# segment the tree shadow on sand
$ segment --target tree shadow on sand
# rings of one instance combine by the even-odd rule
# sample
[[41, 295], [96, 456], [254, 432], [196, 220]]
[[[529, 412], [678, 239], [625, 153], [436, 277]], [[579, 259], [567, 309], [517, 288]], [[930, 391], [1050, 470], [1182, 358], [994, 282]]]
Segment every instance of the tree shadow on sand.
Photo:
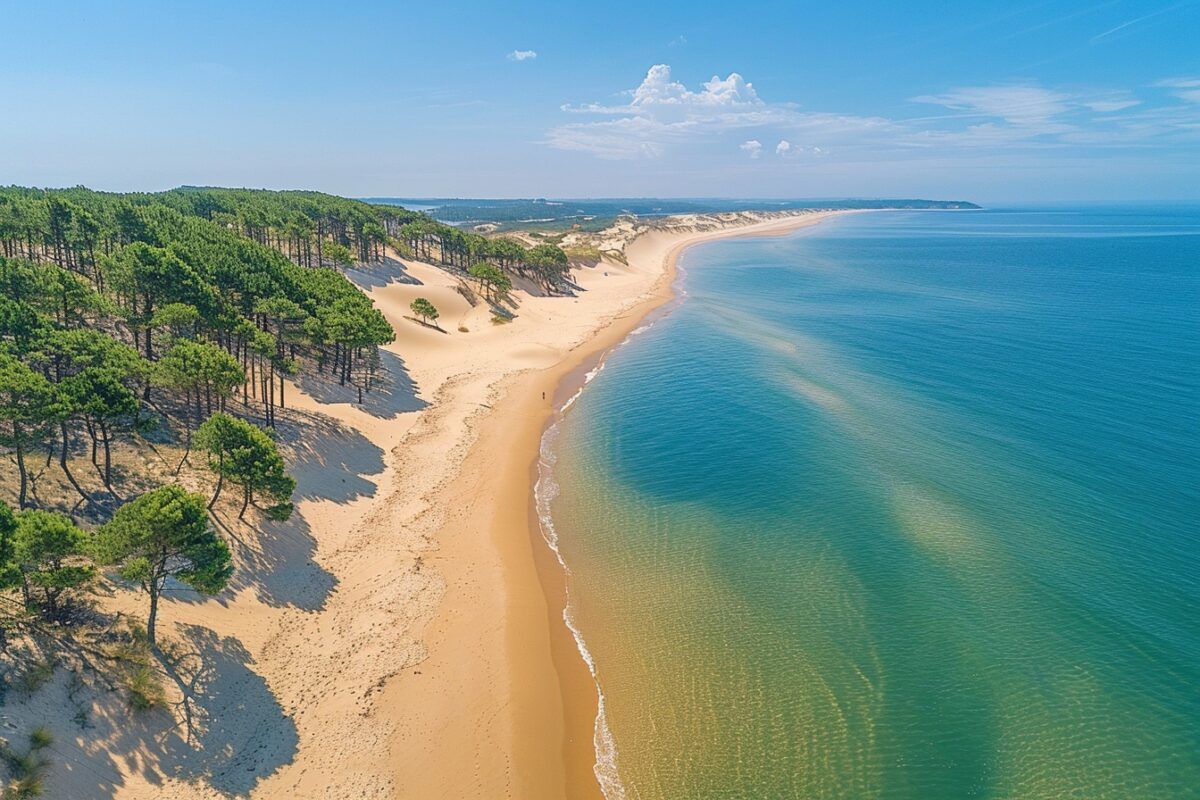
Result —
[[[274, 607], [294, 607], [309, 611], [320, 610], [337, 583], [336, 578], [314, 560], [317, 543], [310, 526], [298, 511], [286, 523], [264, 520], [253, 528], [215, 517], [216, 526], [230, 547], [234, 558], [235, 569], [226, 592], [214, 599], [220, 603], [248, 588], [253, 590], [260, 601]], [[181, 584], [170, 583], [163, 594], [181, 602], [194, 603], [212, 602], [214, 598], [202, 595]]]
[[381, 474], [385, 469], [384, 450], [356, 430], [330, 416], [312, 412], [289, 410], [286, 420], [281, 420], [279, 426], [279, 440], [285, 444], [289, 472], [297, 481], [293, 500], [328, 500], [339, 503], [351, 502], [360, 498], [374, 496], [377, 486], [369, 477]]
[[182, 721], [177, 731], [162, 742], [161, 766], [165, 773], [188, 781], [198, 780], [227, 795], [246, 795], [263, 779], [292, 761], [299, 743], [295, 722], [285, 714], [262, 678], [250, 669], [253, 659], [239, 641], [198, 625], [182, 625], [177, 629], [184, 640], [177, 651], [161, 659], [163, 669], [182, 695], [175, 715]]
[[131, 714], [126, 697], [112, 688], [76, 691], [66, 679], [53, 682], [42, 701], [81, 708], [75, 723], [61, 722], [54, 727], [55, 741], [49, 754], [53, 768], [47, 780], [46, 796], [74, 800], [110, 800], [124, 792], [127, 774], [136, 775], [162, 792], [165, 780], [173, 779], [210, 787], [224, 796], [245, 796], [266, 778], [294, 760], [299, 741], [296, 726], [272, 694], [264, 679], [252, 670], [253, 659], [239, 641], [198, 625], [179, 625], [178, 636], [156, 655], [169, 689], [168, 708]]
[[339, 403], [351, 404], [369, 414], [384, 419], [391, 419], [402, 413], [418, 411], [426, 407], [427, 403], [418, 397], [418, 390], [401, 358], [388, 350], [380, 349], [380, 366], [377, 381], [368, 392], [363, 393], [362, 403], [358, 403], [358, 388], [349, 384], [341, 385], [332, 376], [316, 374], [310, 371], [303, 371], [296, 376], [296, 382], [303, 391], [322, 403], [332, 404]]
[[[235, 570], [227, 592], [216, 598], [219, 603], [249, 587], [261, 601], [273, 606], [292, 606], [311, 611], [321, 609], [337, 582], [333, 575], [314, 560], [318, 543], [303, 512], [297, 509], [287, 521], [274, 521], [251, 509], [244, 524], [236, 519], [237, 489], [215, 509], [214, 523], [233, 551]], [[371, 478], [385, 471], [384, 451], [357, 431], [324, 414], [289, 409], [279, 422], [279, 438], [284, 444], [290, 474], [298, 481], [292, 500], [326, 500], [341, 504], [376, 495], [377, 485]], [[171, 584], [166, 594], [182, 602], [201, 602], [209, 600], [184, 586]]]
[[[235, 569], [227, 590], [215, 598], [205, 597], [172, 580], [164, 593], [178, 602], [223, 602], [249, 588], [261, 602], [277, 607], [291, 606], [311, 611], [320, 609], [338, 581], [315, 560], [318, 543], [303, 512], [297, 508], [287, 521], [274, 521], [251, 508], [244, 523], [236, 518], [241, 499], [235, 486], [216, 506], [212, 517], [218, 530], [233, 552]], [[331, 417], [318, 413], [289, 409], [280, 417], [278, 430], [291, 475], [298, 481], [292, 501], [326, 500], [341, 504], [376, 495], [377, 485], [371, 478], [385, 471], [384, 451], [357, 431]]]
[[366, 290], [383, 287], [393, 283], [399, 283], [413, 285], [423, 285], [422, 281], [407, 273], [407, 267], [403, 262], [390, 257], [381, 262], [364, 264], [343, 270], [347, 277], [358, 286]]

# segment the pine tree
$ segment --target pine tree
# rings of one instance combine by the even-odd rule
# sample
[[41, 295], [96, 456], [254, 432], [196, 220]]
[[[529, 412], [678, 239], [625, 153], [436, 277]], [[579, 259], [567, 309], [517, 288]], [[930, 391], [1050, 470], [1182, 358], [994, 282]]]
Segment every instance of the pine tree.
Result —
[[19, 474], [18, 507], [23, 509], [28, 506], [29, 473], [26, 459], [30, 452], [49, 440], [60, 411], [59, 403], [52, 385], [42, 374], [35, 372], [12, 356], [0, 352], [0, 445], [12, 449]]
[[431, 321], [435, 323], [440, 315], [438, 311], [431, 301], [425, 298], [419, 297], [414, 300], [410, 306], [413, 313], [421, 317], [422, 321], [427, 324]]
[[159, 599], [168, 578], [174, 578], [205, 594], [216, 594], [226, 586], [233, 571], [229, 548], [210, 527], [203, 496], [189, 493], [179, 485], [167, 485], [144, 494], [119, 508], [110, 521], [98, 529], [93, 542], [93, 552], [98, 564], [118, 566], [118, 574], [125, 579], [137, 582], [149, 596], [150, 603], [147, 624], [147, 638], [153, 646], [156, 641], [156, 625]]
[[27, 510], [18, 514], [13, 539], [14, 560], [20, 571], [23, 597], [27, 608], [40, 611], [50, 619], [57, 618], [62, 609], [62, 601], [93, 578], [95, 569], [89, 564], [81, 563], [86, 541], [85, 533], [63, 514], [40, 510]]

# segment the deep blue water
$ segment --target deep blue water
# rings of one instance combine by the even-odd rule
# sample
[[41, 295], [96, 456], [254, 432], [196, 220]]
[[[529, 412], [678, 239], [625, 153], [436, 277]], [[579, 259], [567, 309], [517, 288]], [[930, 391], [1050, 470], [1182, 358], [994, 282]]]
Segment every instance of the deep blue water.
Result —
[[653, 327], [618, 350], [566, 417], [553, 444], [560, 492], [552, 508], [571, 578], [575, 619], [594, 657], [621, 783], [629, 797], [1143, 798], [1200, 795], [1200, 207], [1109, 208], [867, 213], [843, 217], [786, 238], [728, 240], [693, 248], [683, 258], [685, 298]]

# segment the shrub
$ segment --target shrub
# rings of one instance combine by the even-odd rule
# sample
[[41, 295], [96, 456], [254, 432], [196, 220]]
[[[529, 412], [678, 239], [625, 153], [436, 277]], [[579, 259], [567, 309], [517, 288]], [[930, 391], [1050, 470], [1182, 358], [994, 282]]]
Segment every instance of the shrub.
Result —
[[32, 662], [21, 672], [16, 681], [16, 685], [23, 693], [30, 694], [35, 692], [52, 679], [55, 669], [55, 665], [51, 659], [45, 658]]
[[40, 726], [32, 731], [29, 738], [30, 748], [27, 754], [19, 755], [11, 750], [6, 744], [0, 745], [0, 757], [8, 768], [11, 780], [0, 795], [3, 800], [21, 800], [42, 796], [44, 792], [43, 777], [50, 762], [39, 755], [40, 751], [51, 745], [54, 739], [47, 728]]
[[53, 744], [53, 736], [49, 729], [44, 726], [39, 726], [32, 731], [30, 735], [30, 745], [32, 750], [40, 750]]
[[124, 687], [129, 693], [129, 706], [136, 711], [148, 711], [166, 706], [166, 696], [159, 673], [147, 665], [143, 664], [134, 667], [127, 675], [124, 681]]

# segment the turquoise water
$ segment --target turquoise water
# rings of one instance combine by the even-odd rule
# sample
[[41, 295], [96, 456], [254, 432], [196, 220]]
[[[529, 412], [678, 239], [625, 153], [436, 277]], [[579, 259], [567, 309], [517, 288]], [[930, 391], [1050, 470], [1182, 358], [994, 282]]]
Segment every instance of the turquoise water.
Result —
[[731, 240], [695, 247], [683, 256], [683, 301], [615, 353], [548, 436], [541, 492], [570, 575], [571, 621], [585, 641], [605, 703], [597, 737], [602, 781], [610, 798], [1178, 798], [1200, 793], [1200, 207], [867, 213], [844, 217], [786, 238]]

